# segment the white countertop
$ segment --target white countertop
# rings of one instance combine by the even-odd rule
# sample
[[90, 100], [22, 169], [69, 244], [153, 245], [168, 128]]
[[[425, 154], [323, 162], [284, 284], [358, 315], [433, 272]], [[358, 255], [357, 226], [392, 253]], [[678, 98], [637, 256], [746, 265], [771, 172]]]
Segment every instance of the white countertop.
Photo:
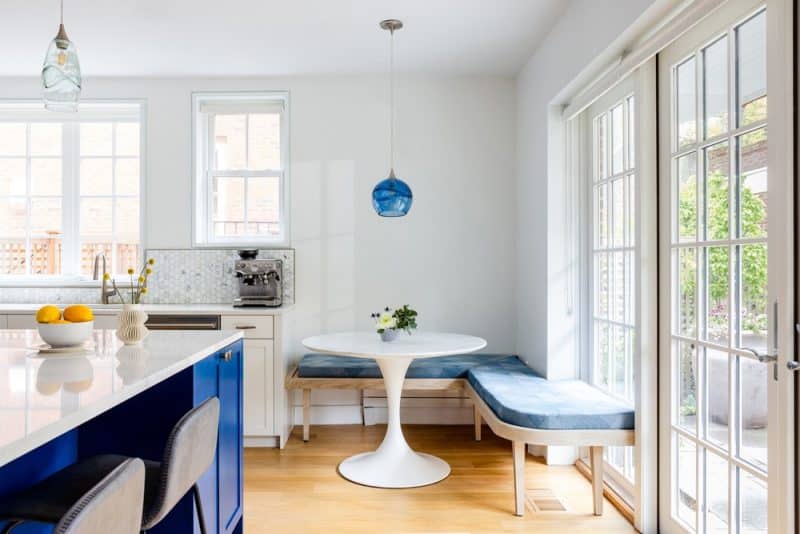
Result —
[[[142, 309], [149, 314], [169, 314], [192, 315], [214, 314], [225, 315], [282, 315], [291, 309], [291, 306], [284, 306], [276, 308], [258, 307], [236, 307], [226, 304], [144, 304]], [[33, 313], [45, 304], [24, 304], [0, 303], [0, 314]], [[109, 305], [86, 303], [96, 315], [116, 315], [121, 309], [121, 305]], [[67, 306], [73, 303], [53, 303], [61, 307]]]
[[401, 331], [396, 340], [384, 343], [376, 332], [348, 332], [327, 334], [310, 337], [301, 341], [304, 346], [313, 351], [339, 355], [369, 358], [405, 358], [409, 359], [471, 353], [480, 350], [486, 346], [486, 342], [483, 338], [459, 334], [415, 331], [411, 336]]
[[35, 350], [42, 342], [36, 330], [0, 330], [0, 441], [0, 467], [183, 370], [242, 337], [242, 332], [222, 331], [152, 331], [139, 347], [124, 347], [112, 330], [96, 330], [93, 335], [94, 348], [83, 355], [55, 355], [44, 357]]

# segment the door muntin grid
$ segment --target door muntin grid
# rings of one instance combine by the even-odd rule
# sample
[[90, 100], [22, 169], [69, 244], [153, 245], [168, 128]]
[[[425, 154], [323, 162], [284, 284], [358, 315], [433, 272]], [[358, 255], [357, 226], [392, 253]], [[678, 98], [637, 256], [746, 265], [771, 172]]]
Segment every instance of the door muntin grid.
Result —
[[757, 361], [741, 347], [766, 347], [767, 206], [766, 169], [767, 132], [766, 123], [766, 86], [757, 79], [766, 80], [765, 13], [763, 8], [714, 37], [672, 66], [671, 211], [671, 318], [672, 404], [671, 413], [673, 517], [688, 530], [704, 532], [760, 532], [766, 530], [767, 457], [766, 452], [767, 367]]

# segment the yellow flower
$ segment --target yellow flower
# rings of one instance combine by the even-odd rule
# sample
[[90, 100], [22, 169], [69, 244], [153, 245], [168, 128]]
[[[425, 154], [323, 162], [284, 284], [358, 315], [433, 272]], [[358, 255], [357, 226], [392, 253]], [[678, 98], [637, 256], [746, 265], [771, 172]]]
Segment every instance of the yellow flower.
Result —
[[134, 270], [133, 268], [129, 268], [128, 267], [127, 272], [129, 275], [133, 275], [135, 271]]
[[155, 263], [155, 259], [151, 258], [149, 258], [147, 263], [150, 265], [154, 265]]
[[149, 275], [153, 273], [152, 269], [148, 268], [145, 271], [146, 275]]
[[138, 276], [138, 281], [139, 283], [143, 283], [145, 281], [145, 277], [144, 276], [140, 276], [139, 278]]
[[141, 294], [146, 294], [148, 291], [147, 287], [143, 287], [142, 289], [141, 287]]
[[108, 279], [109, 281], [111, 277], [109, 273], [107, 273], [107, 272], [103, 274], [103, 279], [107, 281]]

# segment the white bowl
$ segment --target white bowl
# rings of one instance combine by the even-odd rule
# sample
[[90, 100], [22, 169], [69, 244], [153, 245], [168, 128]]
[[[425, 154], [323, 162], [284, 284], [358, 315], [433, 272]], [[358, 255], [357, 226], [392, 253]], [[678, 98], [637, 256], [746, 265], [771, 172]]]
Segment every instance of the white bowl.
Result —
[[91, 321], [76, 323], [39, 323], [38, 328], [39, 334], [44, 341], [52, 347], [56, 348], [76, 346], [80, 345], [90, 338], [94, 328], [94, 322]]

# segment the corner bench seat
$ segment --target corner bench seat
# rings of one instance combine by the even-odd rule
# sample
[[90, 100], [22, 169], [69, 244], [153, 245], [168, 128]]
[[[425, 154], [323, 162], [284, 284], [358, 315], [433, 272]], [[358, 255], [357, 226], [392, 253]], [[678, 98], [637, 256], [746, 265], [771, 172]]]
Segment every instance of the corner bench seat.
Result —
[[[629, 446], [634, 444], [634, 412], [631, 407], [596, 388], [579, 380], [550, 381], [538, 375], [516, 356], [492, 354], [468, 354], [415, 360], [408, 369], [404, 389], [431, 390], [453, 389], [466, 392], [474, 404], [475, 439], [480, 441], [482, 421], [486, 422], [495, 434], [512, 442], [514, 473], [515, 515], [524, 516], [525, 491], [524, 482], [525, 450], [526, 444], [550, 446], [561, 445], [590, 448], [594, 510], [595, 515], [602, 515], [603, 489], [603, 447], [608, 446]], [[375, 389], [383, 387], [380, 370], [375, 360], [311, 353], [306, 355], [286, 379], [286, 389], [301, 389], [303, 393], [303, 440], [308, 441], [310, 433], [310, 393], [312, 389]]]
[[501, 421], [521, 427], [558, 430], [595, 429], [634, 429], [634, 413], [631, 407], [596, 388], [580, 380], [551, 381], [541, 377], [515, 356], [485, 363], [469, 370], [467, 378], [471, 386]]
[[[361, 358], [315, 353], [310, 353], [303, 356], [298, 366], [298, 378], [363, 378], [382, 379], [379, 367], [374, 359]], [[496, 361], [500, 361], [510, 358], [507, 354], [465, 354], [432, 358], [420, 358], [412, 361], [406, 375], [406, 379], [465, 378], [469, 370], [476, 366]]]

